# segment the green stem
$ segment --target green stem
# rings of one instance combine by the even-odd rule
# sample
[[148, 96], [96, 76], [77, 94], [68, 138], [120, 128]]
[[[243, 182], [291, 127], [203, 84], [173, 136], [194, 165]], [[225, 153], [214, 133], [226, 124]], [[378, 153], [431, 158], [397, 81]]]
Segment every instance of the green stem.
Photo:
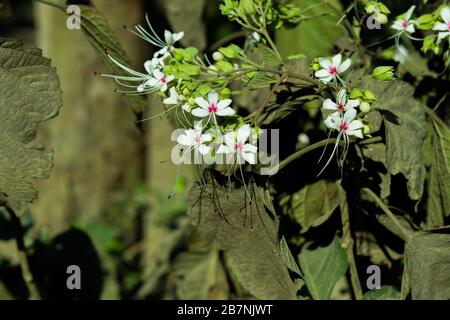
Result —
[[41, 300], [40, 294], [34, 280], [30, 267], [29, 262], [24, 243], [22, 226], [20, 220], [16, 215], [12, 209], [6, 206], [6, 209], [10, 216], [11, 222], [13, 226], [15, 235], [16, 245], [17, 249], [23, 278], [28, 289], [31, 300]]
[[380, 208], [391, 220], [403, 235], [404, 235], [405, 239], [409, 239], [411, 232], [406, 229], [405, 228], [400, 222], [397, 218], [387, 206], [371, 189], [367, 188], [363, 188], [362, 190], [372, 198]]
[[358, 273], [356, 262], [353, 250], [354, 250], [354, 241], [351, 234], [350, 219], [348, 204], [347, 199], [347, 194], [340, 184], [339, 187], [339, 195], [340, 203], [341, 221], [343, 234], [341, 246], [346, 249], [347, 257], [348, 262], [350, 271], [350, 279], [354, 294], [354, 295], [357, 300], [361, 300], [363, 298], [363, 294], [359, 278]]

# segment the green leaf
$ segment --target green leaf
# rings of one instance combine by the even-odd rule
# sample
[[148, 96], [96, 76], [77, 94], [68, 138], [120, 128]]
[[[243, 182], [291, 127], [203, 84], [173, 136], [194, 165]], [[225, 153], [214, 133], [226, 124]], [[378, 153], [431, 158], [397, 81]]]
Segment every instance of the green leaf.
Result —
[[427, 134], [427, 128], [424, 109], [425, 107], [413, 97], [414, 89], [412, 86], [402, 81], [396, 81], [388, 83], [378, 81], [371, 79], [356, 82], [355, 87], [372, 90], [378, 98], [377, 102], [373, 103], [372, 107], [379, 108], [382, 115], [385, 126], [386, 138], [386, 162], [389, 173], [393, 175], [400, 173], [404, 175], [407, 180], [407, 185], [409, 197], [414, 200], [419, 200], [422, 196], [426, 172], [423, 161], [422, 152], [416, 152], [421, 149]]
[[[123, 74], [124, 71], [114, 63], [111, 60], [108, 56], [108, 53], [110, 55], [124, 65], [131, 66], [131, 62], [127, 55], [116, 38], [114, 33], [104, 16], [93, 6], [79, 5], [81, 12], [81, 26], [89, 41], [93, 47], [110, 70], [117, 74]], [[127, 98], [133, 111], [138, 119], [143, 111], [147, 104], [147, 99], [143, 96], [127, 96]]]
[[277, 226], [267, 213], [264, 205], [263, 190], [252, 183], [247, 183], [247, 188], [252, 198], [251, 202], [244, 188], [230, 188], [220, 185], [212, 173], [207, 178], [207, 186], [201, 186], [197, 185], [192, 188], [190, 195], [190, 201], [192, 205], [188, 212], [193, 223], [205, 239], [215, 243], [225, 254], [229, 266], [241, 284], [254, 296], [259, 299], [296, 299], [296, 288], [289, 275], [288, 270], [283, 260], [276, 252], [277, 244]]
[[[185, 300], [226, 299], [222, 294], [228, 292], [228, 284], [225, 272], [220, 260], [218, 250], [211, 248], [211, 250], [204, 252], [184, 252], [178, 255], [175, 260], [172, 267], [174, 276], [176, 280], [176, 289], [177, 299]], [[219, 292], [220, 296], [214, 296]]]
[[428, 228], [444, 225], [444, 219], [450, 215], [450, 129], [442, 123], [433, 122], [432, 150], [431, 165], [428, 184], [427, 212], [426, 223]]
[[419, 300], [437, 300], [450, 300], [450, 228], [437, 230], [431, 231], [416, 232], [407, 241], [405, 247], [405, 265], [403, 278], [404, 282], [402, 285], [402, 297], [406, 296], [407, 292], [411, 292], [412, 299]]
[[307, 185], [297, 192], [285, 197], [283, 203], [284, 211], [293, 216], [296, 221], [300, 224], [302, 228], [301, 232], [306, 232], [312, 227], [318, 226], [325, 222], [339, 205], [339, 201], [338, 188], [335, 182], [324, 180], [319, 180], [311, 184]]
[[33, 184], [36, 179], [43, 179], [49, 176], [52, 166], [53, 152], [47, 150], [42, 146], [33, 143], [37, 135], [37, 125], [56, 116], [62, 105], [62, 94], [58, 77], [55, 69], [51, 67], [50, 60], [43, 57], [40, 50], [35, 48], [25, 49], [21, 41], [0, 39], [0, 177], [0, 205], [7, 205], [19, 215], [24, 213], [29, 203], [36, 199], [38, 192]]
[[391, 286], [381, 286], [381, 288], [379, 289], [373, 289], [365, 293], [363, 299], [366, 300], [400, 300], [400, 293], [395, 287]]
[[[282, 55], [287, 56], [301, 52], [310, 58], [322, 56], [326, 56], [331, 53], [334, 42], [343, 35], [341, 27], [336, 25], [340, 17], [333, 15], [327, 15], [302, 22], [296, 29], [279, 29], [276, 33], [276, 42]], [[315, 16], [328, 13], [333, 13], [335, 12], [326, 5], [317, 5], [317, 0], [295, 0], [291, 2], [302, 9], [313, 7], [304, 13], [308, 16]], [[336, 0], [330, 0], [330, 4], [340, 9], [342, 8], [340, 2]]]
[[277, 252], [279, 256], [281, 256], [286, 265], [289, 269], [290, 270], [294, 272], [300, 276], [303, 277], [298, 265], [293, 256], [290, 250], [286, 240], [284, 236], [283, 235], [279, 241], [278, 240]]
[[333, 289], [338, 281], [345, 273], [348, 267], [346, 251], [341, 246], [339, 237], [335, 236], [333, 240], [329, 245], [322, 247], [315, 243], [309, 242], [304, 244], [298, 258], [300, 262], [300, 267], [304, 274], [304, 278], [308, 289], [313, 299], [318, 300], [325, 300], [330, 298]]

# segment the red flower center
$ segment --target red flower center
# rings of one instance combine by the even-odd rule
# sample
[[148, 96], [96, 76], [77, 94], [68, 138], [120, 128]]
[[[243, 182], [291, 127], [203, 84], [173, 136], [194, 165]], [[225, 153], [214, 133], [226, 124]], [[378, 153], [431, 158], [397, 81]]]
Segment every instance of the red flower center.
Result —
[[208, 106], [208, 112], [211, 113], [217, 113], [218, 109], [216, 104], [214, 102], [210, 102], [212, 103]]
[[160, 83], [166, 84], [167, 81], [165, 77], [162, 77], [160, 81], [162, 82]]
[[449, 20], [447, 27], [450, 32], [450, 22]]
[[340, 130], [344, 132], [347, 132], [349, 128], [349, 124], [347, 123], [348, 122], [342, 121], [340, 125]]
[[345, 105], [341, 102], [340, 102], [337, 107], [338, 110], [343, 111], [345, 110]]
[[332, 66], [328, 67], [328, 70], [329, 74], [334, 76], [337, 72], [337, 68], [335, 66]]
[[196, 136], [194, 137], [194, 141], [196, 144], [200, 144], [201, 141], [200, 136]]
[[242, 152], [243, 150], [243, 146], [244, 146], [242, 142], [239, 142], [235, 144], [235, 148], [237, 151]]
[[408, 26], [408, 24], [406, 20], [403, 20], [402, 22], [402, 26], [405, 30]]

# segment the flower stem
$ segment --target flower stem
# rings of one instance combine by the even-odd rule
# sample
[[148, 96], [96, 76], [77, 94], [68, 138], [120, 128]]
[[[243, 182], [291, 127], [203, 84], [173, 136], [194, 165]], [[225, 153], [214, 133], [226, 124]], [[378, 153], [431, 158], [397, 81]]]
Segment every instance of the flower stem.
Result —
[[22, 226], [20, 220], [12, 209], [6, 206], [6, 209], [10, 216], [11, 222], [13, 226], [15, 235], [16, 245], [18, 252], [20, 264], [22, 275], [29, 292], [29, 296], [31, 300], [41, 300], [40, 294], [34, 280], [30, 267], [29, 262], [24, 243]]

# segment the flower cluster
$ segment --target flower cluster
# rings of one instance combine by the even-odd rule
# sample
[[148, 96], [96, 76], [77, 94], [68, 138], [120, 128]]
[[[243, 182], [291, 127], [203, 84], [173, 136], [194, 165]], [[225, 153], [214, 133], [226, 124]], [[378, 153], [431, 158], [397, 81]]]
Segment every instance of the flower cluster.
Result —
[[331, 156], [319, 174], [320, 175], [330, 162], [337, 149], [342, 137], [345, 144], [344, 151], [341, 156], [341, 160], [345, 159], [350, 137], [353, 136], [359, 138], [364, 138], [362, 129], [364, 125], [362, 121], [356, 119], [357, 115], [356, 107], [360, 106], [360, 99], [350, 99], [347, 94], [346, 81], [340, 76], [350, 68], [351, 64], [351, 60], [347, 59], [342, 63], [342, 55], [338, 54], [330, 59], [324, 58], [319, 58], [318, 62], [322, 69], [316, 71], [315, 76], [323, 83], [327, 84], [332, 81], [334, 84], [343, 86], [338, 91], [336, 98], [333, 100], [329, 98], [323, 101], [322, 106], [322, 110], [326, 117], [324, 121], [325, 126], [331, 130], [339, 132]]
[[256, 164], [258, 148], [248, 142], [254, 130], [242, 118], [234, 117], [231, 122], [229, 117], [235, 116], [235, 110], [231, 107], [230, 90], [219, 82], [220, 93], [200, 80], [200, 70], [206, 70], [206, 75], [234, 71], [238, 66], [232, 63], [239, 55], [241, 50], [238, 46], [232, 45], [220, 49], [212, 56], [217, 64], [211, 65], [208, 60], [208, 66], [198, 57], [196, 48], [174, 48], [175, 43], [183, 38], [184, 32], [173, 33], [165, 29], [163, 41], [153, 29], [147, 15], [146, 20], [150, 31], [138, 24], [131, 32], [158, 48], [151, 59], [147, 60], [144, 64], [145, 73], [136, 71], [123, 64], [111, 55], [110, 60], [128, 75], [122, 75], [100, 74], [104, 76], [113, 78], [119, 85], [128, 89], [118, 91], [130, 95], [157, 93], [163, 97], [163, 104], [169, 106], [165, 112], [175, 109], [178, 122], [183, 126], [183, 132], [178, 136], [177, 141], [183, 148], [182, 160], [193, 152], [195, 157], [226, 155], [227, 164], [241, 164], [245, 163]]

